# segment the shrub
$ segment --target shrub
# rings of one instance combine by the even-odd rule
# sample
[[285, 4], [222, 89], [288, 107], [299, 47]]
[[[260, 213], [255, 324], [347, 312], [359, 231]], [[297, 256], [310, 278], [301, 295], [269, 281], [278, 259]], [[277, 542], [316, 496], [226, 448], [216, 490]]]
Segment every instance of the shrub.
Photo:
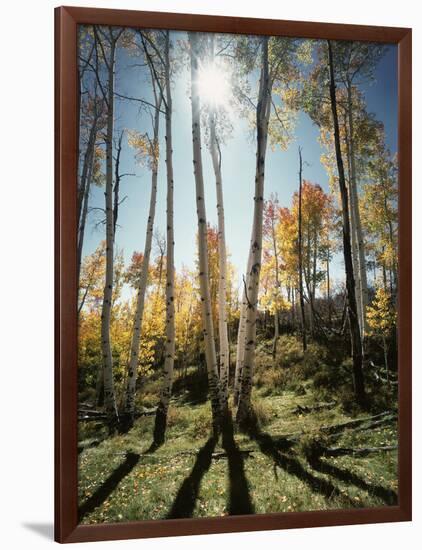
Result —
[[267, 394], [276, 393], [284, 388], [285, 384], [285, 375], [281, 369], [272, 367], [269, 367], [265, 370], [261, 370], [256, 373], [255, 381], [257, 388], [265, 387]]
[[303, 357], [302, 367], [303, 377], [308, 378], [313, 377], [319, 370], [322, 364], [326, 363], [327, 359], [328, 353], [327, 349], [318, 344], [314, 343], [310, 343]]
[[313, 377], [313, 381], [315, 388], [319, 389], [324, 388], [330, 390], [335, 390], [345, 385], [348, 385], [352, 379], [352, 369], [351, 360], [348, 359], [339, 365], [327, 364], [320, 364]]
[[136, 408], [142, 409], [144, 408], [148, 409], [156, 407], [158, 402], [158, 395], [160, 394], [154, 393], [149, 393], [149, 392], [140, 396], [138, 400], [139, 404], [140, 405]]
[[170, 427], [176, 426], [178, 428], [186, 428], [189, 426], [190, 420], [189, 416], [186, 411], [185, 411], [179, 407], [170, 406], [168, 411], [167, 418], [167, 426]]
[[211, 432], [212, 428], [212, 423], [211, 412], [202, 409], [194, 413], [193, 418], [188, 426], [188, 432], [189, 436], [193, 439], [198, 439], [202, 438]]
[[293, 336], [283, 335], [278, 342], [276, 362], [277, 365], [282, 368], [290, 368], [300, 363], [303, 358], [303, 354], [302, 345], [298, 339]]
[[256, 421], [261, 428], [269, 424], [276, 416], [276, 409], [268, 402], [262, 400], [256, 401], [254, 400], [252, 403], [252, 407]]

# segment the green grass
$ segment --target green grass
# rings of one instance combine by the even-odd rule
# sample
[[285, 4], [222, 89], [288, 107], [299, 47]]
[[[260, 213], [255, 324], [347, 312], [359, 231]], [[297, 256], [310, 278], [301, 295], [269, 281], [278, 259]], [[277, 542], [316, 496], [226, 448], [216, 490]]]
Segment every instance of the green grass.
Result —
[[[205, 447], [210, 433], [211, 421], [210, 405], [207, 401], [192, 405], [182, 391], [173, 397], [165, 444], [152, 453], [147, 453], [152, 441], [153, 417], [141, 417], [129, 433], [104, 440], [94, 447], [87, 447], [79, 454], [79, 503], [85, 513], [81, 521], [86, 524], [166, 518], [170, 515], [190, 517], [218, 516], [241, 512], [246, 501], [250, 504], [249, 512], [262, 513], [382, 506], [394, 503], [397, 490], [397, 451], [373, 453], [363, 457], [350, 455], [313, 460], [308, 451], [317, 440], [326, 446], [355, 448], [397, 445], [396, 424], [394, 420], [367, 430], [364, 423], [359, 430], [346, 429], [330, 440], [319, 428], [366, 416], [372, 413], [346, 414], [340, 404], [316, 412], [297, 414], [297, 406], [310, 407], [321, 402], [321, 395], [310, 379], [301, 381], [292, 371], [284, 382], [283, 389], [270, 389], [262, 383], [254, 391], [253, 399], [263, 435], [254, 438], [236, 431], [234, 438], [237, 449], [228, 457], [224, 452], [221, 441], [214, 447]], [[97, 433], [100, 440], [106, 434], [93, 425], [80, 429], [81, 446], [92, 443]], [[286, 434], [295, 438], [290, 448], [276, 447]], [[298, 384], [303, 390], [297, 391]]]

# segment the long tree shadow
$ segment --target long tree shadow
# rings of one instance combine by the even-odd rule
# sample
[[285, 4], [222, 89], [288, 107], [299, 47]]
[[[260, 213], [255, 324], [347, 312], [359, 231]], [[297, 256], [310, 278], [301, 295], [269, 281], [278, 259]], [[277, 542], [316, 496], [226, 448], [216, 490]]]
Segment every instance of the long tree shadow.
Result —
[[329, 481], [314, 475], [306, 469], [303, 466], [294, 454], [283, 452], [283, 448], [285, 449], [291, 447], [290, 442], [284, 441], [279, 437], [277, 441], [273, 439], [271, 435], [261, 431], [256, 424], [248, 427], [247, 432], [249, 437], [257, 442], [262, 453], [270, 457], [274, 461], [274, 465], [280, 467], [288, 473], [303, 481], [308, 485], [312, 492], [318, 493], [330, 500], [333, 496], [348, 500], [351, 506], [357, 505], [352, 500], [341, 493], [339, 489]]
[[142, 453], [146, 455], [155, 453], [164, 443], [160, 442], [160, 443], [153, 440], [148, 448]]
[[374, 485], [370, 484], [360, 477], [346, 469], [342, 469], [326, 462], [317, 457], [310, 457], [308, 460], [312, 468], [336, 478], [348, 484], [352, 484], [381, 499], [388, 505], [396, 505], [398, 501], [398, 497], [395, 491], [391, 490], [379, 485]]
[[94, 493], [94, 494], [85, 501], [79, 508], [79, 521], [81, 521], [84, 517], [90, 513], [96, 508], [102, 504], [115, 489], [123, 478], [130, 473], [139, 461], [140, 455], [129, 451], [126, 455], [125, 459], [112, 473]]
[[229, 474], [229, 515], [254, 514], [254, 507], [250, 497], [247, 479], [245, 474], [244, 459], [234, 439], [233, 424], [231, 417], [228, 418], [222, 433], [222, 445], [227, 454]]
[[201, 480], [210, 467], [212, 460], [212, 455], [216, 445], [216, 438], [210, 437], [204, 446], [199, 451], [194, 465], [188, 477], [183, 482], [178, 492], [170, 510], [167, 516], [168, 519], [183, 518], [187, 518], [192, 516], [198, 496]]

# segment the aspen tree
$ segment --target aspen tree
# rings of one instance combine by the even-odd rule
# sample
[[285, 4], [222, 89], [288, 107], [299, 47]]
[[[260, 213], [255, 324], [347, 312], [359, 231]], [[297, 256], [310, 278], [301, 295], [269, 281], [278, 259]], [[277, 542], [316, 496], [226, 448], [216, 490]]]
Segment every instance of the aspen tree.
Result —
[[192, 127], [193, 160], [196, 194], [196, 200], [198, 224], [198, 239], [199, 275], [201, 302], [201, 311], [207, 369], [213, 419], [213, 428], [215, 435], [220, 431], [222, 416], [222, 404], [214, 337], [214, 330], [211, 309], [211, 301], [209, 283], [207, 232], [207, 223], [204, 190], [204, 185], [201, 148], [200, 99], [198, 89], [198, 78], [199, 46], [197, 33], [189, 33], [191, 72], [191, 93]]

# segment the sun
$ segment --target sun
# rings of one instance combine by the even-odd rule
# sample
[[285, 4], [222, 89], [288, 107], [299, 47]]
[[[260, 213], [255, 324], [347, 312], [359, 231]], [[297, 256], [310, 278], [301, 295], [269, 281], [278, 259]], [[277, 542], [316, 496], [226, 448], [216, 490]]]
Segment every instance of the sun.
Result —
[[204, 103], [214, 107], [223, 106], [227, 108], [229, 106], [230, 92], [230, 87], [227, 73], [222, 66], [213, 63], [211, 64], [201, 66], [199, 70], [198, 81], [198, 91], [201, 99]]

